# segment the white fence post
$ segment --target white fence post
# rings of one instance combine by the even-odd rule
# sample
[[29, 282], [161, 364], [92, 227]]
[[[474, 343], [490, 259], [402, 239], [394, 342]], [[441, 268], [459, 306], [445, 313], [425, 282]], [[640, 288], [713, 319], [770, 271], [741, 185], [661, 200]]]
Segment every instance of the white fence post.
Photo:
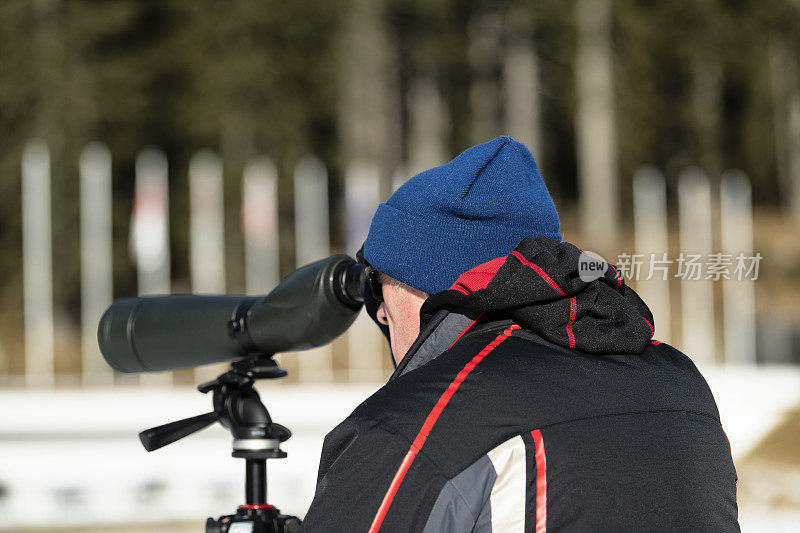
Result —
[[[362, 162], [353, 162], [347, 170], [345, 188], [346, 212], [346, 237], [347, 253], [353, 256], [362, 245], [368, 233], [372, 217], [380, 201], [380, 183], [378, 169], [373, 165]], [[362, 381], [377, 382], [383, 379], [383, 335], [364, 310], [348, 331], [349, 373], [350, 381]]]
[[387, 18], [388, 3], [371, 0], [356, 0], [349, 3], [342, 21], [340, 45], [341, 58], [338, 93], [338, 115], [340, 156], [346, 161], [365, 159], [379, 163], [384, 172], [400, 158], [402, 142], [402, 96], [400, 88], [400, 56], [395, 37]]
[[588, 243], [602, 250], [613, 248], [619, 231], [619, 190], [618, 186], [616, 130], [614, 112], [612, 51], [610, 39], [610, 6], [608, 0], [577, 0], [576, 9], [578, 36], [578, 49], [576, 63], [577, 118], [576, 125], [579, 172], [579, 185], [581, 230]]
[[24, 310], [25, 367], [26, 384], [30, 386], [54, 386], [54, 344], [52, 266], [52, 245], [50, 179], [50, 151], [43, 139], [32, 139], [25, 146], [22, 157], [23, 276]]
[[415, 174], [424, 170], [444, 163], [446, 155], [445, 140], [447, 136], [448, 122], [446, 108], [435, 80], [432, 76], [420, 76], [411, 83], [407, 95], [409, 115], [409, 161], [410, 167]]
[[734, 273], [739, 253], [749, 258], [753, 253], [753, 232], [751, 188], [748, 177], [740, 170], [727, 170], [722, 174], [720, 192], [721, 239], [721, 251], [732, 256], [731, 277], [723, 281], [724, 349], [726, 363], [756, 363], [755, 312], [755, 293], [754, 280], [744, 278], [740, 280]]
[[[131, 229], [130, 250], [137, 266], [139, 295], [166, 294], [171, 293], [170, 272], [169, 220], [168, 189], [168, 167], [167, 158], [158, 147], [147, 147], [138, 154], [135, 165], [136, 177]], [[151, 385], [164, 385], [172, 383], [172, 372], [154, 374], [144, 374], [140, 376], [140, 383]]]
[[769, 49], [770, 83], [772, 91], [773, 117], [776, 163], [782, 199], [786, 213], [800, 225], [800, 80], [794, 52], [786, 38], [774, 31], [769, 37]]
[[[715, 326], [712, 282], [704, 278], [706, 273], [703, 267], [712, 249], [712, 218], [711, 191], [708, 176], [698, 167], [691, 167], [682, 172], [679, 178], [680, 249], [684, 262], [679, 257], [679, 274], [686, 274], [681, 277], [682, 350], [696, 361], [712, 364], [715, 360]], [[696, 271], [693, 265], [698, 265]]]
[[168, 203], [168, 171], [166, 155], [157, 147], [147, 147], [139, 153], [136, 160], [136, 175], [134, 201], [132, 216], [130, 250], [137, 266], [139, 295], [158, 294], [170, 294], [169, 208]]
[[[224, 294], [226, 289], [225, 265], [223, 166], [221, 158], [208, 148], [194, 153], [189, 165], [190, 230], [190, 263], [191, 289], [193, 293], [204, 294]], [[199, 383], [210, 380], [225, 371], [227, 364], [213, 364], [194, 369], [194, 380]]]
[[225, 292], [225, 256], [223, 178], [223, 168], [221, 158], [210, 150], [200, 150], [192, 157], [189, 167], [190, 215], [190, 265], [192, 293], [221, 294]]
[[81, 309], [82, 353], [82, 381], [84, 385], [113, 385], [113, 373], [101, 356], [97, 340], [97, 329], [101, 315], [113, 300], [112, 238], [112, 160], [108, 146], [95, 141], [84, 148], [80, 157], [80, 219], [81, 241]]
[[[505, 123], [508, 134], [527, 145], [541, 167], [541, 155], [542, 151], [539, 94], [539, 65], [532, 38], [521, 31], [510, 31], [508, 37], [503, 68], [505, 103]], [[508, 20], [507, 24], [511, 25], [514, 21]]]
[[500, 98], [502, 94], [495, 72], [501, 61], [502, 19], [494, 10], [476, 14], [470, 21], [468, 29], [469, 45], [468, 55], [473, 74], [473, 79], [470, 89], [470, 99], [472, 118], [472, 134], [473, 142], [480, 143], [488, 141], [500, 133]]
[[789, 174], [790, 184], [789, 193], [791, 196], [790, 203], [794, 219], [796, 224], [800, 225], [800, 88], [797, 88], [792, 94], [789, 101], [788, 133], [789, 155]]
[[270, 159], [264, 156], [256, 156], [248, 161], [243, 172], [242, 193], [242, 213], [241, 218], [245, 244], [245, 262], [246, 292], [250, 295], [266, 294], [276, 286], [280, 279], [279, 264], [277, 193], [277, 172], [275, 166]]
[[[331, 255], [329, 229], [328, 180], [327, 171], [323, 163], [316, 156], [308, 155], [300, 159], [296, 165], [294, 175], [296, 268]], [[302, 352], [297, 354], [298, 374], [300, 381], [313, 381], [332, 382], [334, 373], [333, 368], [333, 347], [330, 344]]]
[[328, 192], [328, 178], [327, 171], [323, 163], [316, 156], [308, 155], [300, 159], [295, 167], [294, 180], [296, 251], [296, 267], [330, 256], [329, 217]]
[[633, 180], [633, 199], [635, 246], [636, 254], [644, 254], [646, 270], [640, 274], [640, 279], [634, 282], [636, 289], [653, 313], [656, 338], [665, 342], [671, 341], [670, 273], [656, 268], [656, 262], [669, 260], [669, 250], [666, 203], [666, 186], [664, 177], [660, 170], [652, 165], [645, 165], [636, 170]]

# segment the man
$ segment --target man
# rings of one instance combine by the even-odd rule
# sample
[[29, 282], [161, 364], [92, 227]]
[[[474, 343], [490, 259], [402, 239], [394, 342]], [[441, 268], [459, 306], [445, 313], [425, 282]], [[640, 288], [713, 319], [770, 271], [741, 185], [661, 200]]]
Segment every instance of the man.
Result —
[[653, 339], [653, 318], [647, 307], [610, 264], [597, 279], [584, 281], [577, 270], [581, 251], [560, 239], [558, 214], [526, 146], [503, 136], [467, 150], [451, 162], [413, 177], [377, 209], [363, 251], [374, 299], [380, 302], [374, 317], [388, 331], [396, 369], [389, 381], [325, 438], [316, 495], [304, 522], [305, 531], [543, 532], [556, 531], [738, 531], [734, 466], [711, 391], [689, 358], [677, 350]]

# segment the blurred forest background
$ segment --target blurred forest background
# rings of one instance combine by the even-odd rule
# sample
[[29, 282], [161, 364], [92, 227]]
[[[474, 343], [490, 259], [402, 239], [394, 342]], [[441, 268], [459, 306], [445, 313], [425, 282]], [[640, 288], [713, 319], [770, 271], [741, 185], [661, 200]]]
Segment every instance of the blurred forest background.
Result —
[[[88, 141], [102, 140], [113, 154], [115, 296], [135, 294], [136, 273], [127, 252], [136, 153], [147, 144], [162, 147], [169, 159], [173, 286], [188, 289], [188, 212], [187, 169], [190, 155], [203, 146], [219, 151], [225, 165], [227, 273], [229, 291], [242, 291], [242, 246], [238, 216], [242, 167], [251, 154], [268, 154], [279, 170], [281, 270], [284, 275], [294, 268], [291, 169], [300, 155], [314, 152], [330, 170], [331, 238], [333, 249], [343, 248], [343, 168], [351, 158], [369, 157], [379, 164], [386, 181], [402, 161], [413, 167], [414, 129], [420, 114], [412, 98], [420, 90], [435, 89], [444, 161], [469, 146], [506, 131], [503, 91], [503, 60], [498, 57], [480, 58], [480, 53], [517, 36], [530, 41], [536, 50], [540, 139], [530, 145], [569, 228], [579, 195], [576, 155], [576, 2], [572, 0], [477, 2], [446, 0], [368, 2], [364, 0], [306, 0], [287, 2], [233, 0], [225, 2], [171, 0], [166, 2], [7, 0], [0, 3], [0, 329], [7, 354], [21, 349], [21, 261], [20, 160], [25, 141], [38, 136], [49, 142], [53, 168], [54, 292], [57, 322], [77, 324], [80, 309], [77, 157]], [[791, 210], [786, 159], [793, 149], [780, 132], [788, 115], [786, 93], [796, 87], [800, 60], [800, 3], [795, 0], [693, 1], [614, 0], [611, 4], [611, 32], [621, 220], [630, 220], [630, 181], [636, 167], [652, 162], [665, 171], [671, 197], [678, 172], [687, 165], [701, 165], [713, 178], [726, 168], [742, 168], [752, 180], [755, 205], [783, 221]], [[791, 260], [776, 278], [799, 281], [799, 263]], [[15, 358], [5, 358], [6, 371], [19, 371]]]

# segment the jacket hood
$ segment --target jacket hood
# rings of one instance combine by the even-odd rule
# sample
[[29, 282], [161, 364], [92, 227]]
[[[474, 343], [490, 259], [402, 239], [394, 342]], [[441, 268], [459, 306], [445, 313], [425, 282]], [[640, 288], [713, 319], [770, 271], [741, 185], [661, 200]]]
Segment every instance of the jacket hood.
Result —
[[422, 322], [426, 322], [442, 309], [474, 312], [509, 317], [522, 327], [559, 346], [595, 354], [637, 354], [642, 352], [654, 335], [654, 323], [651, 311], [637, 294], [627, 286], [618, 270], [612, 264], [604, 263], [598, 278], [585, 282], [578, 271], [582, 251], [568, 242], [559, 242], [543, 237], [525, 239], [509, 255], [486, 262], [462, 274], [450, 288], [429, 297], [421, 308]]

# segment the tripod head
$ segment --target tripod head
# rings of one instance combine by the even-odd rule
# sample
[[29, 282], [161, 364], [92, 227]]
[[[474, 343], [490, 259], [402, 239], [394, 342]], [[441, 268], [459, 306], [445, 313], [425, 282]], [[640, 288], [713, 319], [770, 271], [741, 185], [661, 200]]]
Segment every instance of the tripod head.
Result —
[[232, 523], [248, 524], [253, 533], [292, 532], [299, 528], [300, 522], [297, 518], [278, 514], [278, 510], [267, 502], [266, 458], [283, 458], [288, 455], [280, 449], [280, 444], [291, 437], [291, 430], [273, 421], [253, 385], [257, 379], [274, 379], [286, 376], [287, 372], [279, 367], [270, 355], [259, 355], [232, 363], [231, 369], [211, 381], [199, 385], [198, 390], [203, 393], [213, 392], [213, 411], [142, 431], [139, 436], [144, 448], [150, 452], [172, 443], [217, 422], [230, 431], [233, 437], [232, 456], [246, 460], [246, 503], [240, 506], [236, 514], [224, 516], [217, 520], [209, 518], [206, 527], [207, 533], [227, 533]]
[[211, 381], [199, 385], [198, 390], [203, 393], [213, 392], [213, 411], [205, 414], [177, 421], [143, 431], [138, 435], [146, 451], [153, 451], [198, 431], [217, 421], [232, 433], [234, 440], [234, 457], [253, 458], [268, 458], [285, 457], [284, 452], [280, 451], [279, 444], [291, 437], [291, 432], [284, 426], [274, 423], [253, 385], [256, 380], [280, 378], [286, 376], [286, 371], [280, 368], [271, 356], [261, 356], [233, 362], [231, 369]]

